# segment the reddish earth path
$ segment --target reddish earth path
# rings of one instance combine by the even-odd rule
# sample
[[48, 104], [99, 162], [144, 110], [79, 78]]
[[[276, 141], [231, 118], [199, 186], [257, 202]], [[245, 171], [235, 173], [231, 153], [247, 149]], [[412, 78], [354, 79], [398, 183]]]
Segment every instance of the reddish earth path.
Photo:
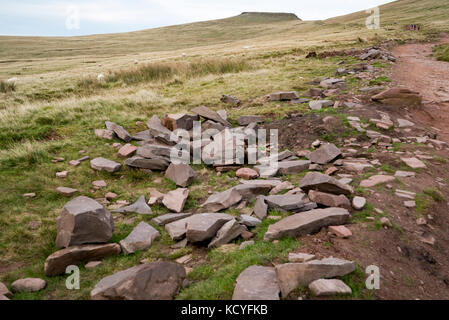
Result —
[[423, 97], [424, 103], [422, 110], [414, 111], [413, 118], [430, 127], [436, 128], [438, 133], [438, 138], [449, 142], [449, 63], [438, 61], [431, 57], [433, 47], [438, 44], [449, 43], [449, 35], [443, 34], [441, 38], [438, 42], [409, 44], [396, 47], [392, 53], [398, 58], [393, 71], [393, 83], [420, 92]]

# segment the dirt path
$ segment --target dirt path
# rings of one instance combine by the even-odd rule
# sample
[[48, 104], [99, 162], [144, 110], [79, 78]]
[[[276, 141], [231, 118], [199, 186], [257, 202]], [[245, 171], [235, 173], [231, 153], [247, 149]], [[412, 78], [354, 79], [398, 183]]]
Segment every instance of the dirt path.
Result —
[[440, 139], [449, 143], [449, 63], [438, 61], [431, 57], [433, 47], [438, 44], [449, 43], [449, 35], [444, 34], [439, 42], [429, 43], [409, 44], [396, 47], [392, 52], [398, 59], [393, 72], [393, 84], [403, 86], [422, 93], [424, 101], [424, 105], [423, 109], [414, 113], [413, 118], [430, 127], [436, 128]]

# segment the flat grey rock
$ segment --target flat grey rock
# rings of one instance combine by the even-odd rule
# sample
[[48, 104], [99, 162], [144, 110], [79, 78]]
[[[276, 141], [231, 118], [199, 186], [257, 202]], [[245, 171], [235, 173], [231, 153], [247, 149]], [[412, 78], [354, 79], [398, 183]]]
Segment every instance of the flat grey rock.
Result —
[[125, 165], [135, 168], [146, 169], [152, 170], [163, 171], [167, 169], [170, 163], [167, 159], [163, 158], [155, 158], [149, 159], [137, 156], [135, 156], [125, 160]]
[[302, 172], [308, 169], [311, 163], [309, 160], [297, 160], [293, 161], [282, 161], [278, 163], [278, 173], [281, 174], [285, 175], [290, 174], [294, 174]]
[[90, 164], [91, 168], [100, 171], [104, 171], [112, 173], [119, 171], [121, 168], [121, 164], [111, 160], [106, 159], [102, 157], [99, 157], [92, 160], [91, 160]]
[[154, 223], [160, 226], [163, 226], [169, 223], [186, 218], [192, 215], [192, 213], [169, 213], [171, 214], [167, 214], [153, 218], [152, 221]]
[[144, 144], [137, 149], [136, 154], [136, 155], [144, 158], [153, 159], [164, 158], [168, 161], [170, 160], [172, 147], [163, 145], [153, 144]]
[[165, 177], [171, 180], [176, 183], [177, 186], [184, 187], [184, 188], [191, 184], [194, 181], [195, 177], [195, 171], [187, 164], [176, 164], [172, 163], [168, 168], [165, 173]]
[[317, 207], [316, 203], [310, 202], [306, 195], [302, 193], [299, 194], [271, 195], [264, 198], [265, 201], [269, 207], [278, 211], [283, 212], [299, 212], [311, 210]]
[[254, 215], [260, 219], [262, 220], [266, 218], [268, 209], [268, 205], [265, 203], [265, 199], [264, 196], [258, 196], [256, 199], [256, 201], [254, 209]]
[[201, 242], [212, 239], [216, 234], [219, 229], [227, 222], [235, 218], [231, 215], [220, 213], [203, 213], [201, 214], [196, 214], [188, 218], [186, 236], [188, 241], [192, 243]]
[[115, 210], [113, 210], [113, 212], [122, 213], [129, 213], [148, 214], [152, 214], [152, 209], [147, 205], [146, 200], [144, 195], [142, 195], [136, 202], [128, 206], [123, 207]]
[[340, 294], [351, 294], [352, 292], [351, 288], [342, 281], [338, 279], [318, 279], [309, 284], [309, 288], [314, 295], [318, 297], [325, 296], [330, 296]]
[[38, 278], [23, 278], [25, 279], [20, 279], [15, 281], [11, 284], [11, 288], [13, 292], [21, 293], [24, 292], [36, 292], [40, 291], [46, 287], [46, 281], [42, 279]]
[[187, 224], [191, 217], [186, 217], [188, 218], [185, 218], [168, 223], [165, 226], [165, 228], [171, 238], [171, 239], [176, 241], [181, 240], [186, 236], [187, 228]]
[[334, 105], [334, 102], [331, 100], [313, 100], [309, 102], [309, 106], [311, 110], [320, 110], [324, 107], [329, 107]]
[[191, 111], [206, 119], [214, 121], [219, 123], [226, 127], [231, 127], [231, 125], [228, 121], [224, 119], [216, 112], [204, 106], [200, 106], [193, 109]]
[[241, 215], [240, 218], [240, 223], [246, 226], [251, 228], [254, 227], [258, 226], [262, 221], [259, 219], [258, 218], [247, 215]]
[[341, 225], [347, 223], [349, 220], [350, 215], [348, 210], [341, 208], [327, 208], [325, 209], [315, 209], [307, 212], [299, 213], [289, 216], [269, 226], [268, 230], [264, 236], [264, 241], [273, 240], [288, 237], [296, 237], [318, 232], [323, 227], [334, 225]]
[[333, 161], [334, 160], [338, 157], [341, 156], [341, 151], [333, 144], [328, 143], [323, 145], [318, 149], [308, 154], [306, 157], [314, 163], [321, 164], [326, 164]]
[[168, 192], [164, 197], [162, 201], [162, 202], [170, 211], [180, 213], [183, 209], [186, 202], [189, 194], [189, 190], [184, 188], [178, 188], [178, 189]]
[[202, 206], [206, 211], [213, 212], [217, 212], [228, 208], [234, 205], [242, 200], [242, 195], [235, 189], [232, 188], [225, 191], [211, 195]]
[[254, 265], [245, 269], [237, 278], [232, 300], [280, 300], [280, 288], [278, 282], [276, 273], [274, 268]]
[[160, 236], [160, 234], [155, 228], [144, 222], [140, 222], [133, 230], [125, 239], [120, 241], [120, 245], [124, 254], [130, 254], [135, 252], [139, 250], [145, 250], [149, 248], [152, 244], [154, 240]]
[[250, 115], [246, 116], [240, 116], [237, 118], [238, 124], [242, 126], [246, 126], [252, 123], [258, 123], [263, 122], [263, 120], [262, 116], [253, 115]]

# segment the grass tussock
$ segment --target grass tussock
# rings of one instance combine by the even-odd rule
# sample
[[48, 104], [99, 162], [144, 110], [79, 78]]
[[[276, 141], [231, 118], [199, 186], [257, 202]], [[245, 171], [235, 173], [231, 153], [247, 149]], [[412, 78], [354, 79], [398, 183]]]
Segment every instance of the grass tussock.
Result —
[[10, 82], [2, 80], [0, 82], [0, 92], [3, 93], [9, 93], [16, 90], [16, 86], [15, 82]]
[[175, 76], [181, 78], [186, 78], [186, 79], [204, 76], [213, 74], [216, 75], [221, 75], [229, 73], [236, 73], [252, 69], [251, 65], [246, 60], [235, 58], [226, 59], [212, 58], [208, 58], [190, 62], [181, 62], [177, 61], [171, 62], [158, 62], [139, 66], [129, 69], [123, 69], [115, 71], [111, 71], [106, 75], [103, 82], [92, 79], [84, 79], [80, 82], [80, 86], [85, 87], [89, 87], [93, 86], [100, 87], [106, 87], [110, 84], [117, 83], [123, 83], [130, 85], [145, 82], [165, 81], [172, 80]]
[[446, 44], [439, 46], [434, 49], [434, 54], [433, 54], [437, 60], [449, 62], [449, 44]]

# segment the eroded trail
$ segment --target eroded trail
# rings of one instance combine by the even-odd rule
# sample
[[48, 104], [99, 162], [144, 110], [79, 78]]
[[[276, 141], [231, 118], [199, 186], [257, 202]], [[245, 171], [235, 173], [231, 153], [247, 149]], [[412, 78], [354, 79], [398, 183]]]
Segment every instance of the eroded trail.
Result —
[[419, 92], [423, 97], [423, 109], [413, 113], [414, 119], [418, 120], [430, 127], [437, 128], [441, 140], [449, 141], [449, 63], [435, 60], [431, 56], [433, 47], [438, 44], [449, 43], [449, 35], [443, 35], [440, 41], [432, 43], [425, 43], [409, 44], [396, 47], [392, 52], [398, 59], [393, 72], [393, 82], [397, 85], [403, 86]]

